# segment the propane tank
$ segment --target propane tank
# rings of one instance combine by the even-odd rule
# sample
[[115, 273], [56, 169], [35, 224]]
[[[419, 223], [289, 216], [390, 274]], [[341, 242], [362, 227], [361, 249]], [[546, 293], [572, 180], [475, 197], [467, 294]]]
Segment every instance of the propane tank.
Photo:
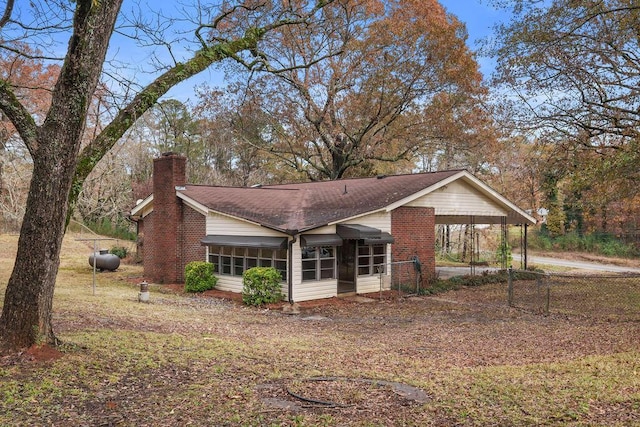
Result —
[[95, 253], [89, 256], [89, 265], [94, 268], [94, 259], [95, 261], [95, 267], [100, 270], [104, 270], [115, 271], [119, 267], [120, 263], [120, 259], [117, 255], [108, 253], [108, 250], [104, 249], [100, 249], [99, 253]]

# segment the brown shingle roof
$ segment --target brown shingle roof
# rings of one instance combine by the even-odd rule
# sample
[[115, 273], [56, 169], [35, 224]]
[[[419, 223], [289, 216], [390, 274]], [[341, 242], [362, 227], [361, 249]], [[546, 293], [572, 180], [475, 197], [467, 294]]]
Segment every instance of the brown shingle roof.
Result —
[[337, 221], [378, 210], [432, 186], [445, 179], [460, 172], [455, 170], [439, 172], [367, 178], [345, 179], [341, 180], [264, 186], [258, 188], [187, 185], [180, 193], [214, 211], [251, 221], [273, 229], [290, 233], [306, 231]]

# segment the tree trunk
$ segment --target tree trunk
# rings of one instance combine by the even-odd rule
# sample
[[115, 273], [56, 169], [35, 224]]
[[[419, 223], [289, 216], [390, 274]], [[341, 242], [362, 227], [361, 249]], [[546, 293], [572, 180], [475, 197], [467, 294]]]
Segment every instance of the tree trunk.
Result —
[[51, 320], [53, 293], [59, 265], [59, 258], [64, 232], [68, 196], [72, 178], [75, 168], [70, 165], [40, 158], [34, 160], [34, 169], [27, 204], [27, 208], [22, 225], [14, 269], [8, 283], [0, 324], [0, 335], [8, 348], [17, 349], [26, 347], [39, 342], [54, 344], [56, 340], [53, 332]]
[[56, 340], [52, 325], [52, 304], [61, 248], [69, 205], [69, 197], [76, 168], [88, 106], [97, 85], [109, 42], [122, 0], [78, 0], [74, 18], [74, 32], [64, 64], [52, 95], [51, 106], [42, 126], [38, 127], [24, 109], [17, 105], [18, 99], [5, 91], [3, 101], [27, 146], [33, 160], [34, 168], [13, 271], [8, 283], [0, 323], [0, 338], [6, 350], [18, 350], [40, 342], [55, 344]]
[[462, 250], [461, 259], [462, 262], [466, 262], [467, 258], [467, 253], [470, 253], [469, 248], [469, 233], [470, 235], [469, 225], [464, 225], [463, 244]]

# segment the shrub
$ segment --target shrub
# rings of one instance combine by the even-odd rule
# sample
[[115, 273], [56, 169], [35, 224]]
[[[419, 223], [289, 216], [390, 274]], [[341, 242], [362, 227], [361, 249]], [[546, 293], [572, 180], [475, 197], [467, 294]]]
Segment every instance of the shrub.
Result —
[[110, 249], [110, 253], [116, 255], [121, 259], [123, 259], [127, 256], [128, 252], [127, 248], [126, 248], [122, 246], [115, 246]]
[[600, 251], [603, 255], [613, 257], [624, 257], [631, 258], [638, 252], [634, 250], [633, 246], [617, 240], [607, 240], [600, 245]]
[[86, 226], [97, 234], [117, 238], [123, 240], [135, 241], [136, 237], [135, 231], [131, 229], [131, 223], [121, 218], [113, 221], [108, 218], [103, 218], [100, 220], [94, 221], [85, 221]]
[[458, 282], [457, 277], [453, 277], [449, 279], [438, 279], [432, 282], [428, 287], [424, 288], [420, 288], [418, 292], [421, 295], [430, 295], [437, 294], [459, 289], [462, 285], [460, 280]]
[[214, 268], [214, 264], [202, 261], [195, 261], [188, 263], [185, 267], [185, 292], [203, 292], [214, 288], [218, 279], [213, 275]]
[[426, 295], [437, 294], [459, 289], [463, 287], [474, 287], [497, 283], [506, 283], [508, 279], [508, 273], [505, 269], [494, 273], [484, 272], [480, 275], [470, 276], [472, 275], [456, 276], [446, 279], [438, 279], [434, 281], [426, 288], [420, 289], [419, 294]]
[[536, 249], [546, 251], [550, 251], [553, 247], [553, 243], [551, 238], [547, 234], [540, 231], [535, 231], [530, 234], [528, 240], [528, 245], [529, 249]]
[[575, 231], [551, 238], [543, 229], [530, 234], [528, 242], [529, 249], [575, 251], [581, 251], [603, 255], [611, 257], [621, 257], [632, 258], [638, 256], [639, 252], [632, 244], [625, 243], [614, 235], [606, 233], [600, 233], [582, 234]]
[[277, 302], [281, 301], [284, 296], [281, 287], [281, 275], [278, 270], [272, 267], [254, 267], [245, 271], [243, 275], [243, 288], [242, 299], [245, 304], [253, 306], [259, 306], [265, 304]]

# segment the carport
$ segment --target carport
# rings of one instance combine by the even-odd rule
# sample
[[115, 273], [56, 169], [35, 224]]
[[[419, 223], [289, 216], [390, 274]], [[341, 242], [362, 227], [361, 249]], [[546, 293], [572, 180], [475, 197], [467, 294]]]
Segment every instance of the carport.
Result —
[[[509, 226], [518, 226], [520, 230], [522, 252], [521, 263], [522, 268], [527, 268], [527, 241], [528, 227], [536, 224], [536, 219], [474, 176], [466, 173], [461, 179], [445, 180], [434, 188], [420, 200], [420, 205], [434, 207], [436, 225], [451, 225], [468, 226], [470, 230], [471, 259], [469, 265], [469, 274], [475, 274], [478, 259], [476, 251], [477, 239], [476, 227], [482, 225], [500, 225], [499, 245], [505, 245], [508, 240]], [[505, 269], [510, 267], [503, 258], [501, 268]]]

